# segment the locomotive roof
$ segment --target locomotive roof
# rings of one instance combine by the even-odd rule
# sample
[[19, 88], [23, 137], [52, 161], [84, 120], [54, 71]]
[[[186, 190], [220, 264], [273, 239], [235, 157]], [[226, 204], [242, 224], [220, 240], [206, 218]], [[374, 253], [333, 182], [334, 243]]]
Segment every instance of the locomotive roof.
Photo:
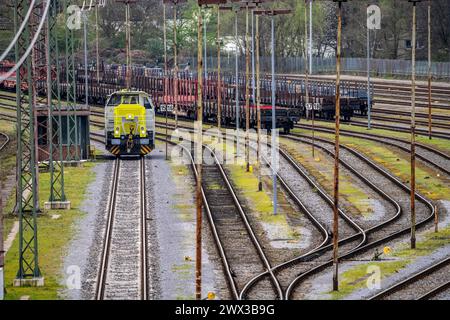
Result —
[[136, 95], [136, 94], [140, 95], [144, 95], [149, 96], [149, 94], [143, 91], [138, 91], [128, 90], [124, 89], [126, 90], [122, 90], [114, 92], [111, 94], [109, 95], [111, 96], [115, 94], [120, 95]]

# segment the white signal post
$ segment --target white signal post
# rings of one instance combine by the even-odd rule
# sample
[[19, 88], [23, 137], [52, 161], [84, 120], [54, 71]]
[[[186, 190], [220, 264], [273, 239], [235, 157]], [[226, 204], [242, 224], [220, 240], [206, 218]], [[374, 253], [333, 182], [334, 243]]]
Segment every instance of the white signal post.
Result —
[[271, 156], [272, 177], [273, 189], [273, 214], [276, 215], [277, 213], [277, 176], [276, 169], [278, 166], [277, 162], [276, 137], [276, 109], [275, 100], [276, 96], [275, 73], [275, 29], [274, 20], [275, 16], [289, 14], [293, 11], [289, 9], [276, 9], [274, 10], [255, 10], [254, 13], [258, 15], [265, 15], [271, 17], [271, 51], [272, 89], [272, 118], [271, 139], [272, 149]]

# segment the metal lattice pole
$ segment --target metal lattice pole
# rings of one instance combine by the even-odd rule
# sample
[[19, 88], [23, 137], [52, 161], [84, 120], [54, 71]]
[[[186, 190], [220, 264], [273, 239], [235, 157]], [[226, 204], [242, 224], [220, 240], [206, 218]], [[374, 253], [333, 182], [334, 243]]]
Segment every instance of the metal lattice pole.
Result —
[[50, 139], [49, 150], [50, 180], [50, 199], [49, 197], [50, 206], [53, 207], [52, 203], [61, 202], [66, 202], [66, 197], [64, 187], [64, 169], [63, 160], [62, 137], [61, 97], [60, 92], [59, 55], [56, 22], [57, 24], [58, 5], [56, 0], [51, 0], [48, 18], [48, 25], [47, 29], [48, 35], [48, 55], [47, 78], [47, 89], [49, 109], [48, 120], [49, 118], [49, 135]]
[[[32, 105], [34, 106], [43, 105], [41, 106], [47, 105], [47, 100], [45, 96], [46, 88], [45, 84], [46, 82], [47, 58], [46, 49], [47, 33], [43, 31], [39, 34], [38, 39], [32, 49], [31, 57], [32, 71], [32, 88], [31, 86]], [[35, 154], [35, 158], [38, 163], [39, 159], [39, 154], [43, 155], [47, 153], [46, 147], [48, 144], [47, 125], [47, 121], [38, 122], [36, 110], [34, 108], [34, 120]], [[34, 9], [30, 19], [30, 28], [33, 34], [36, 31], [39, 23], [42, 19], [44, 9], [42, 4]], [[39, 213], [39, 192], [37, 192], [37, 198], [35, 199], [36, 209]], [[39, 190], [39, 179], [38, 168], [36, 168], [36, 185]], [[41, 145], [37, 142], [41, 141]]]
[[[79, 151], [78, 123], [76, 111], [76, 85], [75, 72], [74, 49], [74, 32], [66, 26], [65, 31], [65, 59], [66, 91], [67, 111], [67, 115], [66, 119], [67, 123], [67, 149], [66, 160], [69, 161], [74, 160], [78, 162], [80, 158]], [[67, 0], [64, 0], [63, 6], [65, 21], [67, 21]]]
[[[34, 122], [33, 107], [31, 95], [32, 82], [31, 71], [31, 57], [28, 57], [25, 63], [16, 74], [17, 132], [17, 194], [16, 205], [19, 221], [19, 268], [16, 277], [15, 285], [21, 285], [25, 284], [27, 279], [36, 279], [41, 278], [41, 274], [38, 263], [37, 214], [36, 202], [37, 196], [36, 164], [35, 153]], [[29, 6], [29, 0], [14, 0], [14, 24], [16, 32], [23, 20]], [[30, 27], [28, 25], [16, 43], [15, 48], [16, 63], [24, 53], [30, 42]]]

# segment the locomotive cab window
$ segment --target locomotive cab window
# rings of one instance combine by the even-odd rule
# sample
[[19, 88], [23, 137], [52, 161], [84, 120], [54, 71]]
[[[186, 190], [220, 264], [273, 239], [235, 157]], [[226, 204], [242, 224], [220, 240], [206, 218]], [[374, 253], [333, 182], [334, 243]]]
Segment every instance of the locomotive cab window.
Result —
[[122, 104], [138, 104], [138, 97], [133, 95], [134, 96], [130, 96], [126, 95], [128, 96], [123, 96], [122, 100]]
[[147, 97], [144, 97], [144, 105], [145, 109], [152, 109], [153, 107], [151, 100]]
[[108, 106], [106, 107], [113, 107], [118, 106], [121, 102], [121, 97], [119, 95], [113, 94], [108, 100], [106, 105]]

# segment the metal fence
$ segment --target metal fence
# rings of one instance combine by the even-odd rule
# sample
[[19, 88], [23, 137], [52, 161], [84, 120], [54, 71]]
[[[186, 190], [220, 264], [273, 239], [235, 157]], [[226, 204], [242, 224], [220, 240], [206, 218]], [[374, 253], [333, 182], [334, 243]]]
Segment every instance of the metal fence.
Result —
[[[411, 60], [371, 59], [371, 75], [384, 78], [397, 77], [404, 77], [409, 78], [411, 74]], [[301, 57], [276, 58], [276, 67], [277, 73], [295, 74], [304, 73], [305, 67], [305, 59]], [[342, 58], [341, 63], [341, 71], [346, 74], [359, 75], [363, 76], [367, 74], [367, 58]], [[312, 72], [315, 74], [333, 74], [336, 69], [336, 62], [335, 58], [316, 58], [313, 58], [313, 68]], [[434, 79], [450, 80], [450, 62], [432, 62], [432, 75]], [[235, 57], [232, 55], [221, 57], [221, 68], [225, 71], [233, 72], [235, 67]], [[416, 75], [419, 77], [426, 77], [428, 70], [428, 61], [416, 61]], [[260, 57], [261, 72], [270, 72], [271, 68], [271, 62], [270, 57]], [[205, 60], [205, 64], [208, 69], [217, 67], [217, 56], [208, 56]], [[190, 69], [196, 68], [197, 57], [182, 59], [183, 64], [190, 63]], [[245, 63], [245, 56], [239, 56], [239, 64], [241, 71]]]

